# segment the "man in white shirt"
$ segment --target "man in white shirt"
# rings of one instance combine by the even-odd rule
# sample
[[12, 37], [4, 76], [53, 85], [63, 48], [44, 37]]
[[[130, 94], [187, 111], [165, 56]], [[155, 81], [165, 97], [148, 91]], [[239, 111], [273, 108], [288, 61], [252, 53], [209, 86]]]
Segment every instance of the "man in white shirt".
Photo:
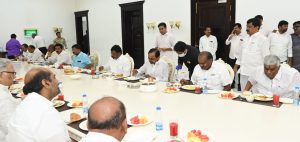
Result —
[[18, 99], [13, 98], [12, 94], [10, 93], [9, 88], [13, 83], [14, 78], [16, 73], [13, 66], [8, 59], [0, 58], [0, 109], [1, 107], [0, 112], [0, 141], [2, 142], [5, 140], [5, 136], [8, 134], [7, 125], [8, 122], [15, 110], [17, 106], [20, 102], [20, 100]]
[[186, 80], [182, 80], [180, 81], [182, 85], [190, 84], [201, 85], [201, 83], [206, 77], [207, 87], [208, 89], [215, 90], [224, 90], [228, 91], [232, 89], [231, 88], [230, 84], [232, 83], [229, 72], [226, 67], [222, 64], [215, 61], [213, 61], [213, 58], [210, 52], [206, 51], [200, 52], [200, 53], [198, 57], [198, 63], [199, 63], [194, 69], [194, 71], [190, 81]]
[[275, 33], [270, 33], [268, 38], [270, 43], [270, 53], [275, 55], [279, 57], [280, 58], [280, 62], [283, 63], [283, 62], [288, 63], [291, 67], [292, 65], [292, 55], [293, 57], [292, 48], [292, 40], [291, 35], [286, 33], [288, 28], [288, 22], [283, 20], [279, 22], [278, 27], [278, 31]]
[[155, 47], [160, 51], [161, 55], [161, 57], [166, 56], [171, 60], [173, 60], [173, 48], [176, 43], [175, 37], [171, 34], [167, 32], [167, 27], [165, 23], [163, 22], [159, 24], [158, 27], [160, 33], [161, 34], [157, 36], [156, 39]]
[[39, 36], [35, 33], [33, 33], [32, 36], [33, 39], [32, 44], [33, 45], [37, 48], [45, 55], [47, 52], [46, 43], [45, 45], [45, 40], [40, 36]]
[[140, 69], [136, 70], [133, 71], [133, 75], [134, 75], [142, 76], [143, 75], [148, 78], [149, 77], [159, 81], [168, 81], [169, 73], [168, 64], [161, 59], [160, 58], [160, 52], [158, 49], [154, 48], [153, 48], [149, 50], [148, 55], [148, 60]]
[[31, 53], [31, 57], [29, 57], [28, 61], [31, 62], [43, 62], [45, 61], [43, 55], [43, 54], [40, 50], [36, 49], [37, 48], [33, 45], [29, 45], [28, 50], [29, 53]]
[[268, 37], [271, 32], [272, 34], [272, 30], [271, 30], [266, 26], [267, 25], [263, 23], [263, 16], [261, 15], [257, 15], [253, 18], [255, 18], [259, 20], [261, 25], [259, 29], [259, 32], [266, 37]]
[[18, 58], [23, 61], [27, 61], [30, 57], [31, 59], [32, 54], [30, 53], [29, 53], [28, 49], [28, 45], [26, 44], [22, 44], [21, 47], [22, 53]]
[[56, 44], [55, 46], [55, 50], [57, 54], [57, 58], [55, 64], [57, 66], [66, 65], [70, 65], [72, 60], [71, 59], [70, 55], [64, 50], [62, 49], [64, 49], [62, 44]]
[[255, 89], [251, 91], [254, 93], [259, 93], [267, 95], [271, 95], [276, 94], [282, 97], [291, 98], [293, 98], [294, 89], [295, 87], [300, 85], [300, 73], [295, 69], [285, 65], [280, 65], [280, 58], [275, 55], [269, 55], [264, 58], [264, 67], [261, 67], [257, 68], [256, 72], [251, 76], [250, 77], [245, 88], [244, 89], [245, 91], [249, 91], [252, 87], [255, 87]]
[[67, 129], [66, 130], [66, 125], [58, 111], [53, 107], [52, 99], [60, 93], [58, 85], [58, 81], [55, 76], [55, 74], [48, 69], [44, 68], [34, 68], [27, 72], [25, 76], [25, 85], [23, 89], [24, 94], [27, 94], [27, 97], [20, 103], [8, 124], [8, 134], [6, 138], [6, 142], [70, 142], [70, 140]]
[[128, 58], [127, 58], [122, 54], [122, 50], [120, 46], [118, 45], [114, 45], [111, 49], [111, 57], [108, 62], [108, 63], [103, 66], [100, 66], [98, 71], [107, 70], [115, 74], [123, 74], [123, 76], [130, 76], [131, 72], [131, 64]]
[[199, 48], [200, 52], [205, 51], [206, 51], [210, 52], [213, 56], [213, 60], [216, 60], [216, 53], [218, 46], [217, 38], [215, 36], [211, 35], [211, 27], [205, 27], [204, 33], [206, 34], [202, 36], [199, 41]]
[[87, 126], [89, 131], [86, 137], [82, 138], [80, 142], [121, 142], [123, 138], [127, 132], [127, 128], [126, 111], [125, 107], [123, 103], [117, 99], [112, 97], [102, 97], [104, 98], [98, 100], [92, 104], [89, 110], [88, 115], [88, 122]]
[[263, 61], [264, 57], [270, 54], [269, 48], [269, 44], [268, 40], [265, 36], [258, 32], [259, 30], [260, 25], [260, 21], [256, 18], [252, 18], [247, 21], [247, 30], [246, 30], [249, 35], [249, 37], [244, 38], [243, 42], [241, 44], [241, 49], [242, 49], [241, 53], [241, 57], [237, 59], [236, 63], [234, 67], [234, 72], [237, 73], [237, 71], [240, 67], [240, 84], [242, 89], [246, 87], [245, 86], [247, 82], [250, 75], [254, 73], [257, 67], [262, 66], [263, 66]]
[[57, 55], [58, 55], [55, 51], [55, 45], [54, 44], [50, 44], [48, 47], [48, 51], [46, 55], [45, 56], [46, 61], [50, 64], [54, 64], [57, 60]]

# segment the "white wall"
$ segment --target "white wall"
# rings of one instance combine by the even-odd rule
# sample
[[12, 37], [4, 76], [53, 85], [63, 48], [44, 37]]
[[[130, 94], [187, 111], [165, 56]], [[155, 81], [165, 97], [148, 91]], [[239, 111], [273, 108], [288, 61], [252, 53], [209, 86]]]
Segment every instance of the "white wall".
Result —
[[52, 27], [59, 27], [63, 28], [62, 36], [65, 37], [69, 46], [75, 43], [76, 39], [75, 24], [74, 12], [76, 3], [72, 0], [1, 0], [0, 11], [1, 26], [0, 27], [0, 47], [3, 47], [10, 38], [10, 34], [14, 32], [17, 36], [17, 38], [21, 43], [31, 43], [31, 38], [24, 37], [24, 28], [38, 28], [38, 34], [44, 37], [47, 45], [51, 43], [55, 37], [55, 34]]
[[[106, 63], [110, 55], [110, 49], [112, 45], [117, 44], [122, 45], [121, 13], [121, 9], [119, 5], [123, 3], [134, 2], [135, 0], [94, 0], [77, 0], [77, 11], [89, 10], [89, 25], [90, 39], [91, 51], [95, 50], [100, 53], [101, 63]], [[161, 22], [166, 22], [169, 27], [169, 21], [177, 20], [181, 21], [181, 29], [172, 29], [168, 27], [169, 32], [175, 35], [176, 39], [184, 41], [188, 43], [190, 42], [190, 2], [185, 0], [146, 0], [144, 3], [144, 36], [145, 56], [149, 49], [154, 47], [155, 43], [155, 38], [159, 33], [157, 28], [157, 24]], [[146, 24], [150, 22], [156, 22], [155, 30], [148, 30]]]

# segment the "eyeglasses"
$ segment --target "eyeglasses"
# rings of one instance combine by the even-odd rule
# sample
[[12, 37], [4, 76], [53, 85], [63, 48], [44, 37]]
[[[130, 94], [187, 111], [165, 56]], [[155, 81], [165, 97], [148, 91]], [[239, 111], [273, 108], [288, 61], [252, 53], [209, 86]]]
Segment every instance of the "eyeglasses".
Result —
[[3, 71], [3, 72], [8, 73], [15, 75], [16, 75], [16, 72], [7, 71]]

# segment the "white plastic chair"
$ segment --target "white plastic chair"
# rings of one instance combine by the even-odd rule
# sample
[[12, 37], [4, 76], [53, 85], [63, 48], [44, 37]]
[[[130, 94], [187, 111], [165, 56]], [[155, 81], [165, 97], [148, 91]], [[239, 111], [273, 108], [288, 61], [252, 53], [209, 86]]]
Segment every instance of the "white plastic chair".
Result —
[[175, 67], [175, 65], [172, 60], [171, 60], [167, 57], [165, 56], [164, 55], [161, 59], [168, 64], [168, 71], [169, 69], [168, 78], [168, 82], [170, 82], [174, 81]]
[[224, 64], [228, 71], [230, 75], [232, 82], [234, 78], [234, 74], [235, 75], [233, 70], [231, 66], [223, 61], [220, 57], [218, 60], [215, 61], [218, 62], [222, 64]]
[[96, 69], [97, 65], [98, 67], [99, 62], [99, 58], [98, 54], [94, 53], [89, 56], [91, 61], [92, 67], [92, 69]]
[[132, 76], [134, 68], [134, 61], [132, 57], [127, 53], [126, 52], [125, 57], [127, 57], [131, 64], [130, 72], [130, 76]]

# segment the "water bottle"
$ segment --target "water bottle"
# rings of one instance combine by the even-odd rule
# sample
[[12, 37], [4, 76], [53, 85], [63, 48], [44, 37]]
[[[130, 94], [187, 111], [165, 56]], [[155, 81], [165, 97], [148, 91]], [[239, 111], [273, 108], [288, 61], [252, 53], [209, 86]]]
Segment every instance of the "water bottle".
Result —
[[63, 83], [61, 82], [60, 81], [58, 85], [60, 92], [58, 95], [58, 100], [64, 101], [64, 96], [62, 92], [63, 90]]
[[201, 82], [201, 86], [203, 94], [208, 94], [207, 82], [207, 78], [205, 77], [204, 77]]
[[294, 89], [293, 103], [294, 106], [299, 106], [299, 97], [300, 87], [299, 86], [295, 86]]
[[88, 115], [88, 108], [89, 110], [88, 103], [88, 99], [86, 94], [83, 94], [82, 97], [82, 103], [83, 107], [82, 105], [83, 113], [83, 114], [86, 118]]
[[162, 107], [158, 106], [156, 108], [156, 120], [155, 124], [156, 132], [162, 132], [163, 130], [162, 115], [161, 108]]

